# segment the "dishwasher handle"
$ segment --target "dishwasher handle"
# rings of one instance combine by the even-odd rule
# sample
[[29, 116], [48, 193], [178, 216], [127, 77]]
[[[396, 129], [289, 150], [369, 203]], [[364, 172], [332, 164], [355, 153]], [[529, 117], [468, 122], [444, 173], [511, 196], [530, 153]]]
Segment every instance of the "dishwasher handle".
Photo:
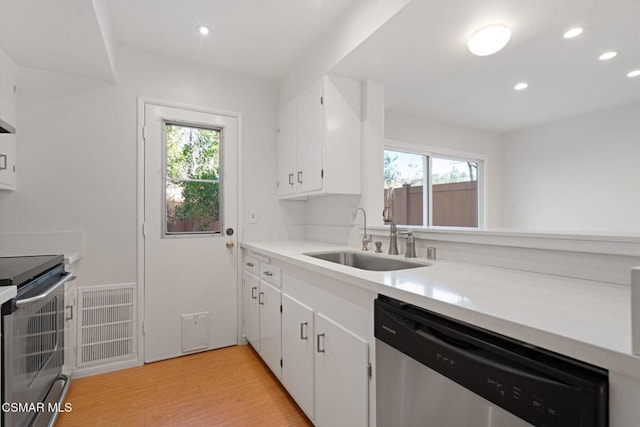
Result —
[[425, 320], [424, 322], [405, 317], [392, 311], [381, 309], [384, 313], [383, 320], [380, 325], [376, 322], [376, 337], [384, 341], [427, 366], [445, 375], [450, 371], [458, 371], [462, 363], [479, 368], [486, 367], [523, 378], [528, 378], [534, 381], [543, 382], [562, 388], [568, 386], [554, 378], [511, 359], [505, 354], [498, 354], [499, 350], [493, 345], [448, 326]]

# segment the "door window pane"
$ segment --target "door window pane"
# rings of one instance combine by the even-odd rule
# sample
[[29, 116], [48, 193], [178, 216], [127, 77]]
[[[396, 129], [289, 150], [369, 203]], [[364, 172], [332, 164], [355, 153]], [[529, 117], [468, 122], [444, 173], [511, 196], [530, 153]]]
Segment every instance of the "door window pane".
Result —
[[172, 123], [165, 123], [166, 156], [165, 187], [165, 234], [220, 233], [220, 165], [221, 131], [216, 129], [207, 129]]

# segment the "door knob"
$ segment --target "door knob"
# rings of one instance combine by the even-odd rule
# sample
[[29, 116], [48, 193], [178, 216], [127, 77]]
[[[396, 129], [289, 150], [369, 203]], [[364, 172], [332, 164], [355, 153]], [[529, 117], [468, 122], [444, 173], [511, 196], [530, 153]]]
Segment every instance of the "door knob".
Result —
[[228, 241], [227, 243], [226, 241], [226, 247], [229, 249], [235, 248], [233, 247], [235, 246], [233, 241]]

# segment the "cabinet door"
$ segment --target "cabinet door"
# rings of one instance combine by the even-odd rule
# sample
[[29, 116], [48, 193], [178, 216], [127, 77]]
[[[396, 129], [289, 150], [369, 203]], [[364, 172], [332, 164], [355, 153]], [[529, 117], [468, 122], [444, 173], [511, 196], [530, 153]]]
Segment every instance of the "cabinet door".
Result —
[[292, 103], [283, 109], [278, 115], [277, 155], [277, 166], [278, 196], [284, 196], [293, 194], [297, 191], [296, 176], [296, 104]]
[[0, 48], [0, 120], [4, 121], [3, 126], [9, 125], [10, 127], [15, 128], [16, 126], [16, 94], [15, 90], [16, 80], [16, 65]]
[[368, 426], [368, 343], [341, 326], [321, 314], [315, 314], [315, 338], [316, 343], [315, 362], [315, 414], [314, 421], [316, 426]]
[[15, 189], [15, 175], [16, 153], [16, 134], [0, 134], [0, 189], [6, 189], [11, 190]]
[[283, 293], [282, 298], [282, 357], [283, 361], [282, 374], [282, 381], [285, 387], [310, 419], [313, 419], [313, 363], [314, 359], [313, 310]]
[[281, 298], [281, 291], [277, 288], [261, 280], [260, 283], [259, 302], [260, 306], [260, 355], [265, 362], [278, 378], [281, 378], [281, 314], [280, 310]]
[[246, 271], [244, 273], [244, 287], [243, 291], [244, 309], [244, 333], [247, 340], [254, 348], [258, 352], [260, 351], [259, 328], [259, 307], [258, 303], [259, 281], [258, 277]]
[[322, 190], [322, 177], [321, 177], [324, 134], [324, 121], [322, 99], [324, 78], [308, 90], [298, 99], [297, 108], [297, 134], [296, 173], [295, 177], [299, 193]]

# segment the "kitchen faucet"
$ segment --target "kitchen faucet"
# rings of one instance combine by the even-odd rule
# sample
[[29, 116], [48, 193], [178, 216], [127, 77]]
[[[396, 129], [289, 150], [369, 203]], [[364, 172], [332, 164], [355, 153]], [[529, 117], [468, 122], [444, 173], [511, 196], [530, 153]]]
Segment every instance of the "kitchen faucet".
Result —
[[364, 222], [364, 233], [362, 241], [362, 250], [364, 251], [368, 251], [368, 244], [372, 241], [372, 237], [371, 235], [367, 236], [367, 231], [366, 212], [363, 208], [359, 207], [353, 214], [353, 218], [355, 218], [359, 210], [363, 212]]
[[390, 241], [388, 253], [390, 255], [399, 255], [397, 244], [397, 230], [394, 218], [394, 189], [389, 187], [387, 195], [385, 206], [383, 212], [383, 221], [386, 223], [390, 223]]

